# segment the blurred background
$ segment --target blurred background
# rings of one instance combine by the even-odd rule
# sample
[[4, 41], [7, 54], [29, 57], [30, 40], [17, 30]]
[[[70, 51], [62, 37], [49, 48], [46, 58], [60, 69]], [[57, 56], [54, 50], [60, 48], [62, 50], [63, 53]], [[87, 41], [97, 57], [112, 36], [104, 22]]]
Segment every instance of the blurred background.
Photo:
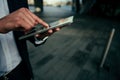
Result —
[[28, 0], [28, 3], [30, 7], [31, 11], [36, 12], [43, 12], [44, 8], [47, 7], [59, 7], [59, 8], [67, 10], [76, 12], [77, 13], [83, 14], [88, 13], [94, 13], [94, 16], [96, 13], [96, 15], [100, 14], [100, 15], [115, 16], [119, 16], [120, 14], [120, 5], [119, 7], [120, 1], [116, 0], [104, 0], [106, 1], [102, 0], [53, 0], [55, 1], [51, 0]]
[[[32, 66], [35, 78], [35, 80], [120, 80], [120, 49], [119, 51], [120, 45], [119, 43], [120, 39], [120, 21], [119, 23], [120, 17], [120, 1], [118, 0], [28, 0], [29, 8], [32, 12], [48, 23], [50, 23], [57, 20], [71, 16], [74, 16], [74, 22], [70, 25], [63, 28], [60, 31], [55, 33], [49, 37], [47, 41], [42, 45], [37, 47], [33, 47], [35, 46], [29, 42], [27, 42], [29, 53], [30, 59]], [[36, 26], [40, 26], [42, 25], [38, 25]]]

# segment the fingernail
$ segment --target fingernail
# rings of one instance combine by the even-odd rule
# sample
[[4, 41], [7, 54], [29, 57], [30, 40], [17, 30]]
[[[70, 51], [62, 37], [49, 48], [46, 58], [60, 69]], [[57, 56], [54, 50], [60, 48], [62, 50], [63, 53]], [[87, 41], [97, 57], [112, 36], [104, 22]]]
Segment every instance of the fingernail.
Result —
[[46, 22], [45, 26], [48, 28], [49, 28], [49, 26]]

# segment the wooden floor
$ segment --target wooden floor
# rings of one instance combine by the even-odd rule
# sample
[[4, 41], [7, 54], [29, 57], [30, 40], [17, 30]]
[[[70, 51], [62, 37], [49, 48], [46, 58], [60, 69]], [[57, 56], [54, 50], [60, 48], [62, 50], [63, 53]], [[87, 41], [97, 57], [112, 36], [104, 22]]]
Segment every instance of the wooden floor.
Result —
[[[35, 78], [35, 80], [120, 80], [120, 53], [120, 49], [119, 51], [120, 45], [119, 43], [120, 39], [120, 24], [119, 22], [107, 19], [89, 16], [84, 16], [76, 14], [71, 13], [68, 11], [63, 10], [55, 8], [45, 8], [45, 12], [40, 15], [39, 16], [46, 21], [49, 22], [56, 20], [60, 18], [65, 17], [72, 15], [75, 15], [74, 22], [71, 26], [63, 28], [61, 31], [57, 32], [51, 36], [49, 38], [45, 44], [38, 47], [34, 47], [30, 42], [27, 42], [28, 44], [29, 53], [32, 66]], [[115, 27], [116, 31], [110, 48], [108, 55], [103, 68], [99, 68], [102, 57], [104, 53], [104, 50], [106, 46], [110, 33], [113, 27]]]

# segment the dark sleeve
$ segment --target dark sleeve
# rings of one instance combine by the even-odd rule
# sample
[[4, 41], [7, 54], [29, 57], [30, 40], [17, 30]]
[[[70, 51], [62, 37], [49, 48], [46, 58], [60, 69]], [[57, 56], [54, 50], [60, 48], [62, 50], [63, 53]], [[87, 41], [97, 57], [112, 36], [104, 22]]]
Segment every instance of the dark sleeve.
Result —
[[23, 7], [28, 8], [28, 4], [27, 0], [7, 0], [10, 13], [12, 13], [12, 12], [17, 10]]

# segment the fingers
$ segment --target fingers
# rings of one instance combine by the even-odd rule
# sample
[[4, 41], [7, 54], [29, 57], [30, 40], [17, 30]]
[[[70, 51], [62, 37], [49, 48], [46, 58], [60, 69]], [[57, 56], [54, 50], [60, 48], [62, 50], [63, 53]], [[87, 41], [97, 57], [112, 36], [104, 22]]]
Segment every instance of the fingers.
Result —
[[[28, 31], [33, 28], [36, 24], [35, 20], [32, 18], [26, 10], [25, 8], [22, 8], [18, 10], [9, 15], [8, 18], [11, 20], [8, 22], [12, 22], [12, 24], [15, 24], [13, 26], [16, 28], [13, 30], [17, 30], [15, 29], [19, 30], [19, 29], [24, 31]], [[11, 25], [11, 26], [12, 26], [12, 25]]]
[[[49, 28], [49, 25], [41, 19], [31, 12], [26, 8], [22, 8], [18, 11], [21, 11], [19, 12], [20, 14], [19, 18], [20, 16], [20, 20], [18, 20], [18, 22], [19, 26], [23, 27], [24, 31], [27, 32], [31, 29], [37, 24], [41, 24], [44, 26], [42, 27]], [[57, 29], [50, 30], [49, 29], [47, 33], [52, 34], [52, 33], [60, 30], [60, 28], [55, 28]]]
[[49, 32], [51, 34], [60, 30], [60, 28], [56, 28], [52, 30], [48, 30], [48, 34]]
[[[20, 9], [4, 17], [1, 21], [1, 25], [3, 26], [1, 30], [1, 32], [6, 32], [4, 33], [14, 30], [19, 30], [22, 31], [20, 30], [27, 32], [32, 29], [35, 25], [40, 24], [42, 24], [45, 28], [49, 28], [49, 25], [41, 19], [31, 12], [26, 8], [20, 8]], [[47, 31], [51, 33], [52, 33], [52, 30]]]
[[[20, 20], [16, 20], [19, 21], [17, 23], [18, 25], [16, 26], [20, 26], [24, 29], [22, 30], [26, 32], [25, 33], [29, 32], [36, 24], [41, 24], [44, 26], [42, 27], [49, 28], [49, 25], [41, 19], [31, 12], [26, 8], [22, 8], [18, 11], [20, 14], [19, 18], [20, 16]], [[56, 28], [52, 30], [48, 30], [47, 32], [40, 34], [34, 35], [37, 37], [44, 38], [45, 36], [49, 36], [53, 34], [55, 32], [60, 30], [60, 28]], [[20, 29], [20, 28], [19, 27], [19, 29]]]
[[44, 27], [49, 28], [49, 25], [41, 19], [31, 12], [27, 9], [26, 10], [33, 19], [35, 19], [36, 22], [43, 25]]
[[48, 30], [48, 33], [53, 33], [53, 30]]
[[61, 28], [56, 28], [55, 31], [59, 31], [60, 29]]
[[[27, 8], [23, 8], [19, 10], [22, 11], [22, 18], [23, 18], [23, 21], [25, 21], [25, 22], [23, 22], [23, 24], [20, 25], [25, 27], [24, 28], [25, 30], [23, 30], [28, 32], [30, 29], [33, 28], [36, 24], [42, 24], [44, 28], [45, 27], [45, 28], [49, 28], [49, 25], [41, 19], [27, 9]], [[51, 33], [54, 31], [50, 30], [48, 32]], [[26, 23], [25, 23], [26, 22]]]
[[[35, 19], [36, 22], [43, 25], [43, 27], [48, 28], [49, 28], [49, 25], [41, 19], [35, 15], [31, 13], [27, 8], [26, 10], [30, 15], [33, 19]], [[53, 31], [52, 30], [48, 30], [48, 33], [53, 33]]]
[[40, 34], [36, 34], [35, 37], [43, 39], [41, 38], [44, 38], [46, 36], [50, 36], [51, 35], [55, 32], [60, 30], [60, 28], [57, 28], [53, 30], [48, 30], [47, 32]]

